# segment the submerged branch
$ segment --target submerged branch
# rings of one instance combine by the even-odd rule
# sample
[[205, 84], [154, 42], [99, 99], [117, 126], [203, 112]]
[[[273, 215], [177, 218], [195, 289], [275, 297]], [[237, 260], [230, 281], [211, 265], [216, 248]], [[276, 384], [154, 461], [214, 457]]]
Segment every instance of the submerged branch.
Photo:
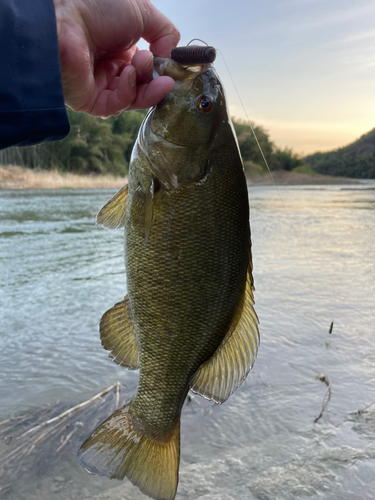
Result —
[[[68, 446], [74, 450], [93, 430], [97, 425], [108, 417], [111, 413], [128, 400], [129, 396], [121, 393], [121, 384], [116, 382], [91, 398], [66, 410], [61, 403], [51, 408], [43, 408], [28, 412], [24, 415], [0, 422], [1, 429], [0, 438], [0, 491], [3, 492], [9, 489], [17, 478], [21, 468], [24, 474], [27, 470], [33, 476], [42, 468], [51, 467], [60, 460], [62, 454]], [[72, 451], [68, 451], [68, 456]]]
[[88, 405], [97, 399], [101, 398], [101, 397], [109, 392], [116, 387], [116, 401], [117, 399], [117, 390], [120, 383], [116, 382], [90, 399], [71, 408], [67, 410], [61, 414], [38, 425], [28, 430], [19, 437], [21, 438], [25, 435], [35, 431], [44, 426], [52, 423], [72, 413], [77, 410], [82, 408]]
[[331, 384], [327, 376], [323, 374], [319, 374], [312, 368], [298, 365], [293, 363], [288, 363], [292, 368], [309, 377], [313, 374], [315, 374], [315, 379], [320, 381], [324, 383], [327, 387], [327, 389], [323, 399], [321, 410], [317, 418], [315, 418], [314, 423], [317, 423], [321, 418], [328, 405], [331, 398]]
[[321, 410], [319, 415], [318, 416], [314, 421], [314, 423], [317, 423], [323, 415], [324, 412], [331, 398], [331, 385], [329, 380], [327, 376], [323, 375], [319, 375], [315, 378], [326, 384], [327, 388], [327, 390], [324, 397]]

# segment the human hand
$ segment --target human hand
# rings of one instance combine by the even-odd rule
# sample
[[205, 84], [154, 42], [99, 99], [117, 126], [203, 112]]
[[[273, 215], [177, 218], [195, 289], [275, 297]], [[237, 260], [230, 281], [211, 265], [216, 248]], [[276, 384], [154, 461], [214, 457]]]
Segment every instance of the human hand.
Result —
[[[106, 117], [117, 114], [126, 109], [138, 109], [147, 108], [157, 104], [174, 88], [173, 78], [163, 76], [152, 80], [153, 64], [153, 54], [169, 58], [171, 50], [179, 43], [180, 35], [176, 27], [147, 0], [54, 0], [56, 13], [58, 40], [64, 101], [74, 110], [97, 116]], [[150, 43], [150, 51], [138, 51], [136, 44], [141, 37]]]

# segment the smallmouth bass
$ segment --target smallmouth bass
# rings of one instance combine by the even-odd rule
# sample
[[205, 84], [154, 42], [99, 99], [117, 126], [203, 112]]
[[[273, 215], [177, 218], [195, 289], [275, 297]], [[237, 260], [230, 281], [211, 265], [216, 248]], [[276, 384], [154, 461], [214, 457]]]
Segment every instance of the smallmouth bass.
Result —
[[100, 325], [101, 342], [116, 362], [129, 369], [141, 368], [138, 390], [132, 401], [116, 411], [95, 430], [82, 446], [78, 455], [79, 462], [90, 472], [122, 480], [126, 476], [147, 495], [156, 500], [173, 500], [177, 491], [180, 447], [180, 413], [189, 389], [217, 403], [223, 403], [245, 379], [254, 362], [259, 344], [258, 320], [253, 308], [253, 285], [247, 185], [237, 142], [227, 109], [223, 88], [212, 64], [184, 67], [169, 59], [155, 58], [155, 72], [171, 76], [176, 80], [176, 88], [148, 113], [140, 129], [130, 162], [128, 183], [98, 213], [97, 222], [109, 228], [125, 227], [125, 261], [128, 295], [103, 315]]

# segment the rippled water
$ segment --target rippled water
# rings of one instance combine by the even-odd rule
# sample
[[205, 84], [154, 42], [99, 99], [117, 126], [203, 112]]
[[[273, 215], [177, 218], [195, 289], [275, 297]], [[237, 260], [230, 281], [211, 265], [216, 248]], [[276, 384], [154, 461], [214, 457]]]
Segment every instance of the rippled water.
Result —
[[[242, 387], [223, 406], [215, 406], [198, 397], [184, 410], [182, 421], [180, 483], [177, 499], [224, 500], [319, 498], [345, 500], [375, 498], [375, 405], [361, 415], [353, 413], [375, 401], [375, 184], [355, 186], [279, 187], [283, 205], [274, 187], [253, 187], [249, 189], [251, 211], [256, 309], [260, 319], [261, 345], [254, 369]], [[125, 295], [122, 231], [108, 231], [93, 224], [95, 213], [112, 196], [110, 191], [6, 191], [0, 193], [0, 419], [59, 400], [75, 403], [91, 396], [117, 379], [131, 391], [136, 387], [137, 374], [123, 370], [110, 362], [100, 345], [97, 325], [102, 313]], [[146, 498], [126, 480], [122, 484], [90, 476], [76, 466], [72, 456], [72, 467], [61, 464], [66, 480], [62, 487], [49, 489], [38, 477], [25, 488], [21, 479], [12, 500], [51, 499], [139, 500]], [[320, 412], [328, 386], [321, 380], [323, 375], [331, 387], [331, 399], [320, 420], [314, 423]], [[334, 323], [332, 334], [328, 334], [332, 319]]]

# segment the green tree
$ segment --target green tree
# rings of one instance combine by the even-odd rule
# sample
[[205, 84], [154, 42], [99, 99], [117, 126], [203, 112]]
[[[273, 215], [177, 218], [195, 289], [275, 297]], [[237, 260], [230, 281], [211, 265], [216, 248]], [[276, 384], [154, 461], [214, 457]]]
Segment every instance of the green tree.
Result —
[[285, 170], [290, 171], [302, 165], [303, 165], [303, 161], [298, 154], [294, 153], [291, 148], [285, 147], [284, 149], [276, 148], [273, 153], [272, 164], [273, 169], [281, 169]]
[[375, 178], [375, 153], [350, 154], [342, 150], [326, 153], [319, 153], [307, 157], [305, 161], [317, 172], [326, 175], [340, 176], [356, 178], [364, 178], [371, 179]]
[[[244, 162], [250, 161], [253, 163], [263, 166], [264, 162], [263, 158], [250, 126], [248, 123], [242, 120], [233, 119], [233, 124], [237, 137], [242, 157]], [[265, 157], [270, 164], [272, 163], [274, 146], [270, 139], [268, 134], [263, 127], [252, 124], [252, 126], [261, 148]]]
[[347, 177], [375, 179], [375, 129], [372, 129], [371, 131], [363, 135], [357, 140], [347, 146], [329, 152], [323, 153], [319, 152], [308, 156], [304, 159], [306, 163], [312, 167], [316, 171], [322, 174], [343, 176]]
[[69, 135], [61, 141], [44, 143], [30, 147], [9, 148], [13, 154], [8, 154], [7, 157], [14, 158], [13, 162], [29, 168], [54, 169], [69, 172], [101, 174], [126, 175], [128, 171], [128, 166], [132, 149], [138, 133], [139, 128], [146, 113], [145, 111], [132, 111], [123, 113], [105, 120], [82, 113], [78, 113], [68, 109], [67, 111], [71, 128]]
[[129, 111], [121, 113], [118, 117], [112, 117], [109, 119], [112, 127], [112, 132], [117, 135], [123, 135], [128, 134], [131, 139], [129, 143], [125, 148], [124, 152], [126, 161], [129, 163], [131, 156], [132, 150], [140, 128], [142, 122], [147, 113], [147, 110], [139, 110], [135, 111]]

